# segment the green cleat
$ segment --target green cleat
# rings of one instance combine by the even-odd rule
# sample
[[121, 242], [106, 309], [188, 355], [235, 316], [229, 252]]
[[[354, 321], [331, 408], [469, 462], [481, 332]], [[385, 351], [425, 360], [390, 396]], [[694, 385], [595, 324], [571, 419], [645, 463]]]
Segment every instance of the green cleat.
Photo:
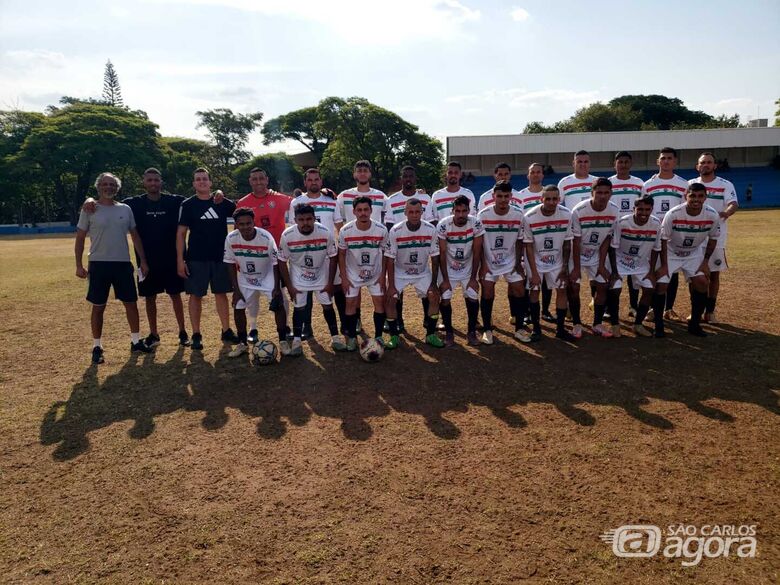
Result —
[[398, 347], [400, 343], [400, 339], [398, 335], [391, 335], [388, 340], [384, 345], [385, 349], [392, 350]]
[[441, 348], [445, 347], [445, 343], [435, 334], [431, 334], [425, 337], [425, 343], [433, 347]]

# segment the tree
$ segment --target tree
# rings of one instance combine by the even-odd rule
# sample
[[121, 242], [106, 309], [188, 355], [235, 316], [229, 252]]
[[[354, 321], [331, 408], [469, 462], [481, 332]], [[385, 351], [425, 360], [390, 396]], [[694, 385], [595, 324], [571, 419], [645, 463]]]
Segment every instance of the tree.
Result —
[[[214, 162], [217, 158], [216, 147], [204, 141], [190, 138], [176, 137], [160, 137], [159, 142], [163, 162], [160, 169], [162, 173], [165, 188], [168, 192], [184, 195], [192, 192], [193, 170], [203, 166], [210, 168], [214, 166]], [[217, 178], [219, 187], [222, 188], [222, 182]]]
[[248, 182], [250, 168], [258, 167], [265, 170], [269, 178], [269, 188], [283, 192], [290, 193], [297, 187], [303, 186], [303, 176], [302, 169], [296, 165], [290, 156], [282, 152], [261, 155], [254, 157], [245, 163], [235, 168], [233, 172], [233, 177], [239, 194], [251, 192], [251, 187]]
[[26, 165], [15, 164], [14, 159], [26, 139], [33, 130], [43, 123], [44, 115], [40, 113], [12, 110], [10, 111], [0, 111], [0, 223], [13, 222], [23, 223], [48, 218], [51, 205], [50, 199], [41, 187], [41, 176], [35, 170]]
[[285, 140], [295, 140], [315, 154], [319, 161], [328, 146], [332, 136], [327, 133], [325, 129], [318, 125], [319, 107], [306, 107], [277, 117], [267, 121], [263, 126], [262, 131], [264, 138], [263, 142], [267, 145]]
[[775, 105], [777, 106], [777, 109], [775, 113], [775, 117], [774, 126], [776, 127], [780, 127], [780, 99], [779, 99], [775, 101]]
[[118, 77], [113, 65], [110, 60], [108, 60], [105, 67], [103, 90], [103, 100], [108, 104], [114, 106], [121, 107], [124, 105], [121, 93]]
[[220, 153], [221, 164], [225, 170], [232, 165], [242, 163], [249, 159], [250, 154], [244, 149], [250, 135], [261, 122], [263, 114], [258, 112], [247, 114], [234, 113], [231, 109], [222, 108], [211, 110], [195, 112], [200, 119], [196, 127], [200, 128], [205, 127], [209, 135], [214, 142]]

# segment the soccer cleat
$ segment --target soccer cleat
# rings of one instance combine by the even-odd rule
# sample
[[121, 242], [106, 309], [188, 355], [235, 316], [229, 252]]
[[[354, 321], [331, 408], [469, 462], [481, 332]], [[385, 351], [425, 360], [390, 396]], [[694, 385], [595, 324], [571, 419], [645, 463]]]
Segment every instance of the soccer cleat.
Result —
[[346, 351], [347, 347], [343, 339], [340, 335], [334, 335], [331, 339], [331, 348], [337, 352]]
[[695, 336], [700, 337], [707, 337], [707, 333], [699, 326], [694, 326], [689, 324], [688, 327], [688, 333]]
[[386, 349], [390, 350], [395, 349], [399, 346], [400, 340], [399, 336], [397, 335], [391, 335], [388, 340], [385, 344], [385, 349]]
[[247, 337], [247, 343], [250, 344], [255, 344], [259, 341], [259, 337], [258, 330], [256, 329], [251, 329], [248, 334]]
[[569, 342], [573, 342], [580, 339], [572, 334], [565, 330], [556, 332], [556, 338]]
[[494, 342], [493, 336], [493, 332], [491, 330], [487, 330], [483, 332], [481, 339], [481, 343], [485, 345], [492, 345]]
[[302, 342], [300, 339], [293, 339], [291, 346], [290, 351], [288, 355], [295, 357], [303, 355]]
[[92, 348], [92, 356], [91, 360], [93, 365], [101, 364], [104, 363], [104, 351], [102, 347], [97, 346]]
[[571, 332], [571, 336], [575, 339], [579, 339], [581, 338], [583, 334], [583, 330], [581, 324], [578, 324], [574, 325]]
[[541, 316], [542, 319], [547, 322], [554, 323], [556, 322], [556, 317], [552, 315], [552, 314], [548, 312], [544, 312]]
[[653, 334], [644, 325], [640, 324], [633, 325], [633, 330], [636, 335], [640, 337], [652, 337]]
[[346, 351], [351, 352], [353, 352], [357, 350], [357, 343], [356, 338], [352, 338], [348, 337], [346, 339]]
[[159, 335], [150, 333], [143, 341], [146, 346], [150, 348], [154, 348], [160, 345], [160, 339]]
[[621, 337], [622, 334], [620, 325], [612, 325], [611, 328], [613, 337], [617, 338]]
[[716, 316], [716, 313], [714, 311], [710, 313], [705, 313], [703, 318], [703, 322], [710, 324], [717, 324], [718, 320]]
[[592, 327], [592, 330], [595, 335], [600, 336], [606, 338], [613, 338], [613, 332], [603, 324], [597, 324]]
[[279, 343], [279, 347], [281, 355], [285, 356], [289, 356], [291, 351], [291, 342], [285, 339], [284, 341], [280, 341]]
[[153, 350], [149, 347], [140, 339], [137, 343], [131, 343], [130, 346], [131, 353], [135, 353], [137, 352], [150, 354]]
[[515, 339], [524, 343], [531, 343], [531, 337], [528, 332], [523, 329], [519, 329], [515, 331], [514, 336]]
[[179, 345], [185, 347], [190, 346], [191, 342], [188, 335], [186, 331], [180, 331], [179, 336]]
[[453, 332], [447, 332], [449, 333], [445, 333], [444, 342], [445, 347], [451, 347], [455, 345], [454, 334]]
[[664, 311], [664, 318], [665, 320], [676, 321], [682, 321], [682, 319], [679, 314], [677, 314], [673, 309], [669, 309]]
[[229, 328], [221, 333], [221, 341], [225, 343], [238, 344], [239, 340], [235, 333], [233, 332], [231, 328]]
[[203, 350], [202, 337], [201, 333], [193, 333], [191, 347], [194, 350]]
[[631, 307], [628, 312], [628, 314], [630, 318], [634, 318], [636, 315], [636, 309], [632, 307]]
[[239, 343], [235, 348], [228, 353], [228, 357], [235, 358], [240, 356], [248, 352], [248, 345], [245, 343]]
[[530, 342], [538, 342], [542, 340], [542, 333], [539, 331], [535, 331], [531, 333], [530, 338]]
[[445, 343], [434, 333], [433, 334], [427, 335], [425, 339], [425, 343], [433, 347], [440, 348], [445, 347]]
[[479, 345], [479, 340], [475, 331], [471, 331], [467, 333], [467, 344], [470, 346], [475, 346]]

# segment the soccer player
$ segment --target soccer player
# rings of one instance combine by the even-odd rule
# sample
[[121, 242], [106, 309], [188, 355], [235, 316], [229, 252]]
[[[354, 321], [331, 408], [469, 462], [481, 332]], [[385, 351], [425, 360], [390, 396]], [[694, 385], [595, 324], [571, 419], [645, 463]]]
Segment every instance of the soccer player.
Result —
[[696, 168], [700, 175], [698, 179], [691, 180], [689, 184], [696, 182], [703, 184], [707, 190], [707, 204], [718, 212], [720, 219], [720, 234], [717, 245], [709, 263], [710, 272], [707, 304], [704, 316], [704, 322], [717, 323], [715, 310], [720, 284], [720, 273], [728, 269], [725, 247], [727, 238], [727, 220], [738, 210], [738, 200], [734, 186], [731, 182], [715, 175], [717, 165], [713, 153], [705, 152], [699, 156]]
[[[502, 181], [511, 182], [512, 177], [511, 172], [511, 167], [508, 163], [500, 162], [495, 166], [493, 175], [496, 184]], [[495, 203], [493, 194], [494, 188], [492, 188], [481, 195], [477, 203], [477, 212]], [[522, 210], [522, 202], [520, 198], [520, 192], [513, 188], [510, 203], [509, 204]]]
[[371, 220], [381, 224], [383, 220], [383, 214], [385, 207], [386, 195], [381, 191], [370, 186], [370, 182], [372, 175], [372, 168], [370, 162], [366, 160], [361, 160], [356, 162], [353, 168], [353, 176], [357, 186], [343, 191], [338, 195], [334, 221], [338, 231], [346, 223], [357, 219], [354, 210], [354, 200], [359, 197], [368, 197], [371, 203]]
[[[92, 364], [104, 364], [104, 353], [101, 342], [105, 308], [112, 286], [116, 298], [123, 302], [131, 334], [131, 352], [150, 353], [150, 349], [140, 339], [140, 327], [136, 291], [126, 234], [130, 233], [139, 261], [139, 266], [142, 276], [150, 272], [145, 257], [143, 244], [137, 230], [132, 210], [126, 205], [115, 201], [115, 197], [121, 186], [121, 181], [113, 174], [104, 172], [98, 176], [95, 185], [99, 198], [94, 213], [81, 211], [77, 227], [75, 246], [76, 276], [83, 279], [89, 278], [87, 300], [92, 304], [91, 315], [91, 327], [93, 339]], [[83, 265], [83, 255], [86, 235], [90, 236], [90, 250], [87, 270]]]
[[[615, 154], [614, 161], [615, 174], [609, 178], [613, 185], [612, 202], [616, 204], [619, 210], [621, 217], [631, 213], [634, 208], [634, 202], [642, 193], [644, 184], [643, 180], [630, 174], [632, 163], [632, 154], [627, 151], [621, 151]], [[640, 288], [633, 285], [633, 278], [630, 274], [627, 281], [630, 307], [629, 316], [634, 317], [636, 312]]]
[[[524, 214], [534, 207], [541, 203], [543, 186], [542, 183], [544, 176], [544, 166], [540, 163], [534, 162], [529, 165], [527, 172], [527, 179], [530, 185], [520, 191], [518, 197], [521, 204], [521, 209]], [[552, 291], [548, 288], [546, 280], [543, 280], [541, 291], [542, 300], [541, 307], [541, 316], [545, 321], [552, 322], [556, 322], [556, 318], [552, 316], [549, 310], [552, 297]]]
[[594, 290], [594, 320], [592, 329], [594, 334], [608, 338], [619, 335], [619, 324], [617, 311], [610, 311], [613, 326], [611, 330], [602, 324], [606, 305], [608, 287], [617, 279], [617, 271], [613, 275], [606, 267], [606, 260], [610, 244], [610, 237], [619, 214], [617, 206], [610, 201], [612, 193], [612, 183], [603, 177], [594, 180], [591, 187], [591, 198], [576, 205], [572, 211], [572, 223], [573, 245], [568, 292], [569, 298], [569, 306], [573, 322], [572, 335], [578, 339], [583, 335], [580, 314], [580, 282], [583, 268]]
[[[199, 167], [193, 173], [193, 183], [196, 193], [181, 204], [177, 232], [176, 248], [177, 252], [177, 272], [185, 281], [185, 290], [189, 295], [189, 307], [190, 320], [193, 328], [192, 349], [201, 351], [203, 347], [200, 325], [203, 298], [210, 288], [215, 297], [217, 311], [222, 327], [222, 342], [237, 343], [238, 339], [229, 325], [229, 308], [227, 293], [233, 290], [228, 268], [223, 261], [225, 237], [227, 233], [227, 220], [236, 209], [235, 203], [227, 199], [218, 204], [211, 194], [212, 183], [207, 168]], [[185, 241], [188, 231], [190, 237]]]
[[562, 203], [566, 207], [572, 211], [576, 205], [582, 201], [588, 201], [591, 197], [591, 190], [593, 182], [598, 178], [590, 173], [590, 155], [586, 150], [581, 150], [576, 152], [573, 158], [573, 167], [574, 173], [562, 178], [557, 184]]
[[530, 311], [533, 330], [530, 341], [537, 341], [541, 339], [539, 291], [545, 281], [549, 291], [556, 290], [556, 337], [568, 341], [576, 339], [565, 329], [565, 319], [567, 311], [567, 302], [566, 289], [569, 278], [568, 269], [573, 237], [571, 229], [571, 211], [560, 205], [560, 193], [556, 185], [546, 185], [542, 192], [542, 203], [534, 207], [526, 213], [524, 226], [523, 239], [526, 249], [526, 272], [528, 276], [527, 285], [530, 290]]
[[480, 211], [478, 217], [484, 228], [483, 259], [481, 268], [482, 284], [481, 310], [484, 330], [481, 342], [487, 345], [493, 344], [492, 313], [495, 294], [495, 283], [503, 276], [509, 287], [510, 313], [516, 317], [515, 330], [515, 338], [524, 343], [529, 343], [531, 339], [530, 335], [522, 329], [524, 317], [527, 310], [527, 298], [524, 286], [525, 277], [523, 265], [523, 257], [524, 251], [522, 239], [524, 220], [523, 213], [510, 205], [512, 189], [509, 182], [501, 181], [494, 188], [495, 204]]
[[623, 278], [627, 278], [627, 285], [642, 291], [635, 313], [633, 329], [638, 336], [649, 337], [653, 334], [644, 327], [643, 323], [652, 303], [658, 310], [654, 312], [656, 338], [664, 336], [663, 305], [668, 275], [656, 280], [656, 266], [660, 264], [660, 273], [667, 273], [666, 242], [661, 239], [661, 222], [652, 214], [653, 204], [652, 198], [646, 195], [641, 195], [632, 202], [633, 214], [622, 216], [615, 224], [611, 242], [611, 246], [615, 252], [616, 266], [619, 277], [608, 292], [614, 307], [619, 308], [619, 296]]
[[468, 197], [461, 195], [453, 201], [452, 215], [443, 218], [437, 225], [440, 253], [440, 268], [439, 289], [441, 296], [440, 307], [441, 315], [445, 328], [445, 346], [454, 346], [454, 332], [452, 324], [452, 313], [451, 300], [454, 291], [459, 285], [463, 294], [467, 312], [467, 344], [474, 346], [479, 344], [476, 331], [479, 308], [479, 273], [481, 265], [484, 229], [480, 220], [469, 214], [472, 205]]
[[336, 351], [343, 351], [347, 348], [339, 335], [335, 311], [332, 305], [332, 300], [337, 264], [337, 252], [334, 234], [319, 222], [315, 222], [316, 212], [314, 206], [303, 203], [295, 207], [295, 225], [290, 226], [283, 232], [279, 249], [279, 269], [293, 304], [293, 336], [291, 355], [300, 355], [302, 351], [302, 333], [306, 312], [307, 297], [311, 291], [323, 309], [323, 314], [331, 336], [331, 347]]
[[[644, 183], [643, 193], [652, 197], [654, 204], [653, 215], [663, 222], [664, 217], [668, 211], [682, 202], [688, 187], [688, 182], [674, 173], [678, 159], [676, 149], [669, 147], [665, 147], [660, 150], [657, 161], [659, 172]], [[679, 282], [679, 276], [675, 273], [670, 273], [670, 281], [667, 288], [666, 303], [664, 318], [679, 321], [680, 317], [673, 309]]]
[[437, 287], [439, 268], [439, 247], [436, 227], [426, 221], [422, 221], [423, 210], [421, 201], [414, 197], [406, 201], [406, 220], [395, 224], [389, 232], [387, 247], [385, 251], [387, 279], [386, 308], [390, 332], [390, 338], [385, 347], [390, 350], [398, 347], [399, 339], [396, 306], [399, 296], [407, 286], [413, 286], [419, 298], [427, 300], [426, 343], [434, 347], [444, 347], [444, 343], [436, 334], [439, 306], [439, 293]]
[[351, 206], [355, 215], [355, 220], [350, 221], [340, 229], [338, 237], [339, 259], [339, 268], [342, 281], [341, 285], [347, 298], [346, 312], [347, 326], [347, 334], [346, 347], [347, 351], [355, 351], [357, 347], [356, 339], [357, 331], [357, 311], [360, 300], [360, 290], [365, 287], [371, 295], [374, 307], [373, 317], [375, 329], [375, 337], [381, 344], [384, 323], [386, 318], [384, 299], [386, 289], [383, 256], [388, 240], [388, 233], [385, 226], [371, 218], [372, 210], [372, 199], [366, 195], [354, 198]]
[[472, 208], [475, 208], [476, 202], [473, 192], [470, 190], [461, 186], [461, 181], [463, 176], [461, 163], [454, 161], [450, 161], [447, 166], [445, 179], [447, 183], [445, 187], [433, 193], [429, 207], [426, 219], [435, 225], [439, 221], [445, 217], [452, 214], [452, 208], [455, 198], [461, 195], [468, 197]]
[[240, 207], [233, 213], [236, 229], [227, 235], [224, 241], [224, 256], [223, 263], [229, 266], [228, 274], [233, 288], [233, 297], [234, 317], [238, 334], [237, 345], [228, 355], [237, 358], [248, 351], [247, 326], [246, 311], [256, 320], [259, 310], [259, 302], [261, 294], [267, 299], [275, 315], [280, 344], [280, 350], [283, 355], [290, 355], [290, 349], [287, 341], [286, 312], [282, 303], [281, 284], [277, 258], [278, 254], [274, 239], [270, 232], [256, 227], [256, 219], [252, 208]]
[[700, 326], [702, 316], [706, 308], [708, 288], [709, 262], [716, 248], [720, 231], [720, 216], [715, 210], [705, 204], [707, 197], [707, 189], [702, 183], [694, 183], [688, 186], [685, 197], [685, 203], [674, 207], [666, 214], [662, 222], [662, 238], [668, 242], [668, 274], [674, 274], [681, 270], [690, 283], [691, 305], [692, 309], [687, 331], [693, 335], [701, 337], [707, 336]]

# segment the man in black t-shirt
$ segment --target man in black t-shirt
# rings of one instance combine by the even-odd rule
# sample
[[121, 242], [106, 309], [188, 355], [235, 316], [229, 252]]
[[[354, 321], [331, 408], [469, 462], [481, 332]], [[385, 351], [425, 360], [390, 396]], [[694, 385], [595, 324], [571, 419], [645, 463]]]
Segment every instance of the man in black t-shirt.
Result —
[[[236, 207], [235, 203], [226, 199], [217, 204], [211, 193], [212, 184], [208, 170], [204, 168], [199, 168], [194, 171], [193, 185], [197, 194], [185, 200], [181, 205], [176, 239], [177, 269], [179, 276], [185, 279], [185, 289], [189, 295], [189, 313], [193, 329], [192, 348], [198, 350], [203, 349], [200, 322], [202, 307], [202, 298], [207, 294], [209, 286], [215, 296], [217, 312], [222, 326], [222, 341], [236, 344], [239, 340], [229, 326], [229, 307], [227, 293], [233, 290], [227, 269], [234, 269], [223, 262], [225, 240], [227, 233], [227, 219], [231, 217]], [[189, 239], [184, 243], [189, 230]]]

